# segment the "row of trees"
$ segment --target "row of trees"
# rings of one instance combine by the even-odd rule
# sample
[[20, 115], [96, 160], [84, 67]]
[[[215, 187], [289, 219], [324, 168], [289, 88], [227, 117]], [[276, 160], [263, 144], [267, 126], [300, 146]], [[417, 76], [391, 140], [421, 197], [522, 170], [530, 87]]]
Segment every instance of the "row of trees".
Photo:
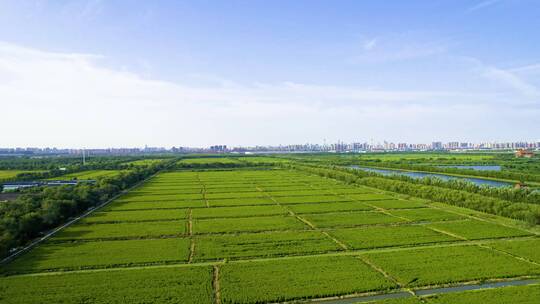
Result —
[[168, 166], [168, 161], [124, 172], [117, 176], [100, 180], [95, 184], [79, 184], [74, 186], [42, 187], [27, 189], [15, 200], [0, 204], [0, 256], [3, 257], [9, 254], [10, 250], [23, 245], [40, 234], [65, 222], [70, 218], [80, 214], [89, 209], [105, 202], [126, 189], [145, 179]]
[[394, 192], [413, 196], [467, 208], [483, 212], [521, 220], [533, 224], [540, 224], [540, 205], [517, 202], [513, 202], [495, 197], [491, 197], [477, 193], [472, 193], [467, 191], [442, 187], [435, 184], [422, 184], [416, 183], [410, 180], [397, 180], [392, 178], [384, 177], [375, 173], [334, 167], [309, 165], [301, 165], [295, 164], [285, 166], [325, 177], [337, 179], [352, 184], [358, 184]]
[[540, 175], [521, 172], [507, 171], [483, 171], [470, 169], [466, 169], [447, 167], [440, 167], [416, 164], [410, 164], [386, 162], [379, 164], [375, 164], [372, 162], [356, 162], [355, 165], [371, 166], [389, 168], [411, 170], [438, 173], [442, 173], [464, 175], [510, 180], [521, 181], [540, 182]]
[[[397, 175], [392, 175], [384, 176], [385, 178], [390, 179], [404, 181], [409, 183], [420, 184], [430, 186], [434, 186], [451, 189], [464, 191], [509, 201], [511, 202], [533, 204], [540, 204], [540, 191], [532, 188], [495, 187], [491, 187], [486, 185], [478, 185], [464, 180], [456, 179], [444, 180], [436, 177], [414, 178], [408, 176], [395, 174]], [[381, 177], [382, 175], [373, 174], [373, 176]]]

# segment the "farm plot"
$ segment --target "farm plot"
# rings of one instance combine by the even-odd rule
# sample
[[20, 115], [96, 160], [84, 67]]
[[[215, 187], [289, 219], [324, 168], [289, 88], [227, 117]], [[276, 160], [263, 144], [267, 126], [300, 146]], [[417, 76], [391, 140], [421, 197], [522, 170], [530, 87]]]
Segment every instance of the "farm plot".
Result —
[[277, 205], [263, 205], [259, 206], [227, 207], [203, 208], [197, 209], [193, 209], [192, 213], [192, 217], [196, 219], [209, 218], [241, 217], [260, 216], [280, 215], [284, 215], [289, 214], [287, 210]]
[[19, 276], [0, 278], [0, 302], [9, 304], [28, 303], [177, 303], [209, 304], [213, 302], [212, 281], [212, 267], [178, 267], [173, 268], [138, 269], [130, 270], [111, 270], [95, 272], [59, 274], [40, 276]]
[[520, 240], [500, 241], [488, 244], [489, 246], [508, 253], [513, 254], [520, 257], [528, 259], [537, 263], [540, 263], [540, 239], [536, 238], [537, 239], [525, 240]]
[[428, 206], [424, 203], [419, 201], [413, 200], [402, 200], [395, 199], [391, 200], [387, 200], [369, 201], [369, 205], [380, 208], [385, 209], [406, 209], [423, 208]]
[[405, 220], [387, 215], [383, 213], [367, 211], [365, 212], [345, 212], [337, 213], [315, 214], [309, 214], [303, 215], [301, 216], [318, 228], [349, 227], [379, 224], [387, 224], [405, 222]]
[[99, 267], [109, 267], [121, 265], [140, 264], [150, 264], [174, 262], [186, 262], [189, 254], [190, 239], [170, 238], [168, 239], [132, 240], [110, 241], [86, 242], [52, 243], [45, 244], [26, 254], [12, 263], [8, 265], [5, 271], [9, 273], [32, 272], [39, 271], [65, 269], [81, 269]]
[[63, 230], [52, 239], [58, 241], [75, 240], [110, 239], [139, 238], [143, 238], [169, 236], [178, 236], [184, 234], [186, 231], [186, 221], [160, 221], [158, 222], [114, 223], [112, 224], [90, 224], [86, 225], [82, 224], [71, 226]]
[[369, 253], [365, 255], [370, 261], [390, 274], [405, 286], [416, 286], [431, 285], [498, 278], [513, 277], [528, 275], [540, 274], [540, 267], [504, 254], [482, 247], [468, 245], [470, 246], [454, 246], [416, 249], [388, 252]]
[[301, 204], [297, 204], [287, 205], [287, 207], [296, 213], [300, 214], [311, 213], [325, 213], [329, 212], [352, 211], [362, 211], [373, 210], [373, 208], [364, 204], [360, 202], [353, 202], [341, 202], [321, 203]]
[[268, 261], [236, 262], [223, 265], [220, 270], [222, 303], [253, 303], [276, 302], [289, 300], [331, 296], [376, 290], [383, 290], [395, 287], [394, 285], [377, 272], [355, 257], [347, 256], [338, 257], [314, 257], [283, 259]]
[[460, 220], [465, 218], [464, 216], [432, 208], [418, 208], [420, 209], [402, 210], [392, 210], [388, 212], [395, 216], [402, 217], [407, 219], [411, 221], [420, 222], [426, 221], [430, 222], [435, 221]]
[[80, 222], [85, 224], [94, 223], [103, 223], [126, 222], [151, 221], [168, 220], [176, 220], [185, 219], [187, 215], [187, 209], [174, 209], [168, 210], [158, 209], [156, 210], [145, 210], [123, 211], [97, 212], [93, 213], [90, 217], [85, 218]]
[[216, 199], [208, 199], [208, 205], [211, 207], [238, 206], [265, 205], [275, 205], [276, 203], [271, 199], [267, 197], [254, 197], [250, 198], [238, 198]]
[[446, 242], [459, 240], [459, 239], [434, 231], [422, 226], [416, 225], [403, 225], [399, 226], [373, 227], [338, 229], [329, 231], [330, 234], [346, 244], [351, 248], [356, 249], [363, 249], [383, 247], [388, 247], [425, 244]]
[[284, 232], [275, 232], [248, 234], [241, 234], [202, 236], [196, 238], [195, 253], [195, 260], [208, 260], [255, 257], [266, 257], [292, 255], [300, 255], [329, 252], [341, 250], [339, 246], [329, 238], [320, 232], [314, 231], [296, 231], [292, 232], [286, 231]]
[[198, 234], [205, 233], [222, 233], [245, 232], [271, 231], [284, 230], [298, 230], [309, 229], [306, 225], [292, 216], [266, 216], [264, 217], [232, 218], [207, 219], [205, 220], [195, 220], [193, 224], [193, 232]]
[[169, 201], [149, 202], [151, 201], [141, 202], [117, 201], [110, 204], [101, 210], [106, 211], [131, 211], [135, 210], [156, 209], [168, 209], [191, 208], [199, 208], [206, 207], [206, 204], [204, 200], [194, 200], [190, 201]]
[[130, 202], [151, 202], [172, 201], [201, 200], [204, 198], [200, 192], [196, 194], [177, 194], [143, 195], [129, 194], [124, 196], [117, 201], [119, 202], [127, 201]]
[[207, 193], [205, 194], [205, 198], [209, 200], [215, 199], [246, 198], [256, 198], [265, 197], [265, 194], [260, 192], [261, 191], [255, 191], [251, 192], [236, 192], [214, 193]]
[[322, 195], [320, 196], [298, 196], [282, 197], [278, 197], [274, 198], [277, 202], [285, 204], [298, 204], [310, 203], [333, 202], [337, 202], [350, 201], [352, 200], [334, 195]]
[[389, 200], [393, 199], [395, 198], [391, 196], [386, 194], [370, 193], [362, 193], [360, 194], [345, 194], [345, 195], [349, 200], [364, 201]]
[[267, 195], [269, 195], [277, 199], [279, 197], [286, 197], [307, 196], [320, 196], [331, 195], [333, 194], [329, 191], [310, 189], [312, 190], [306, 190], [284, 191], [279, 191], [267, 192]]
[[493, 223], [474, 220], [467, 220], [467, 221], [448, 223], [434, 223], [429, 225], [429, 226], [439, 230], [451, 233], [465, 238], [471, 240], [491, 238], [500, 238], [520, 236], [531, 235], [530, 233], [517, 229], [507, 227]]

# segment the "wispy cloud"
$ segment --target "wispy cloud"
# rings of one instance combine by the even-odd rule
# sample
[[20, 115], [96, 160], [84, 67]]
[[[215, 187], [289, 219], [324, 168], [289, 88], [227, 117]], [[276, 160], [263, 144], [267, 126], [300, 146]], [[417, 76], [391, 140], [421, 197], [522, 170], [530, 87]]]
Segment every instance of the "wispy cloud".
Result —
[[376, 47], [377, 43], [377, 39], [375, 38], [367, 40], [363, 43], [363, 46], [364, 50], [369, 51], [370, 51]]
[[484, 9], [494, 5], [502, 1], [503, 0], [485, 0], [487, 1], [482, 1], [470, 7], [465, 11], [468, 13], [470, 13]]
[[524, 73], [535, 72], [540, 72], [540, 63], [536, 63], [538, 64], [532, 64], [524, 66], [522, 66], [510, 69], [508, 71], [515, 73], [519, 73], [524, 72]]
[[484, 76], [499, 82], [515, 90], [521, 94], [528, 97], [540, 97], [540, 92], [539, 88], [532, 84], [522, 79], [513, 73], [507, 70], [500, 69], [495, 67], [486, 67], [483, 73]]

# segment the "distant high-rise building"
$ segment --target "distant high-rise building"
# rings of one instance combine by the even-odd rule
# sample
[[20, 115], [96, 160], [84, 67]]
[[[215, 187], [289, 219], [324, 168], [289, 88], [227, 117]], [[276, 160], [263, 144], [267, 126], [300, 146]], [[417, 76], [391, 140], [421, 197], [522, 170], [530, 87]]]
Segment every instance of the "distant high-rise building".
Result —
[[442, 150], [443, 148], [442, 142], [432, 142], [431, 148], [434, 150]]

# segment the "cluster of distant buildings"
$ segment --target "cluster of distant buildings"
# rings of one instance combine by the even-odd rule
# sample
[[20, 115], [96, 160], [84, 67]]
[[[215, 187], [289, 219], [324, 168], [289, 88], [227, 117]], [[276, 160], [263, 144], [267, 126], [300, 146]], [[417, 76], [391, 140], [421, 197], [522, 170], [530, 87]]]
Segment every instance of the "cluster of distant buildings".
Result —
[[[521, 150], [525, 151], [540, 150], [540, 141], [536, 142], [490, 142], [486, 143], [450, 142], [445, 143], [438, 141], [430, 143], [396, 143], [384, 141], [383, 143], [366, 143], [356, 142], [350, 143], [340, 142], [328, 144], [312, 144], [310, 143], [304, 144], [269, 146], [228, 147], [227, 145], [216, 145], [208, 147], [178, 147], [166, 148], [162, 147], [124, 148], [84, 149], [84, 152], [88, 155], [125, 155], [148, 154], [179, 153], [280, 153], [303, 152], [372, 152], [411, 151], [459, 151], [476, 150], [480, 151], [485, 150]], [[82, 155], [83, 149], [37, 148], [0, 148], [0, 155]]]

